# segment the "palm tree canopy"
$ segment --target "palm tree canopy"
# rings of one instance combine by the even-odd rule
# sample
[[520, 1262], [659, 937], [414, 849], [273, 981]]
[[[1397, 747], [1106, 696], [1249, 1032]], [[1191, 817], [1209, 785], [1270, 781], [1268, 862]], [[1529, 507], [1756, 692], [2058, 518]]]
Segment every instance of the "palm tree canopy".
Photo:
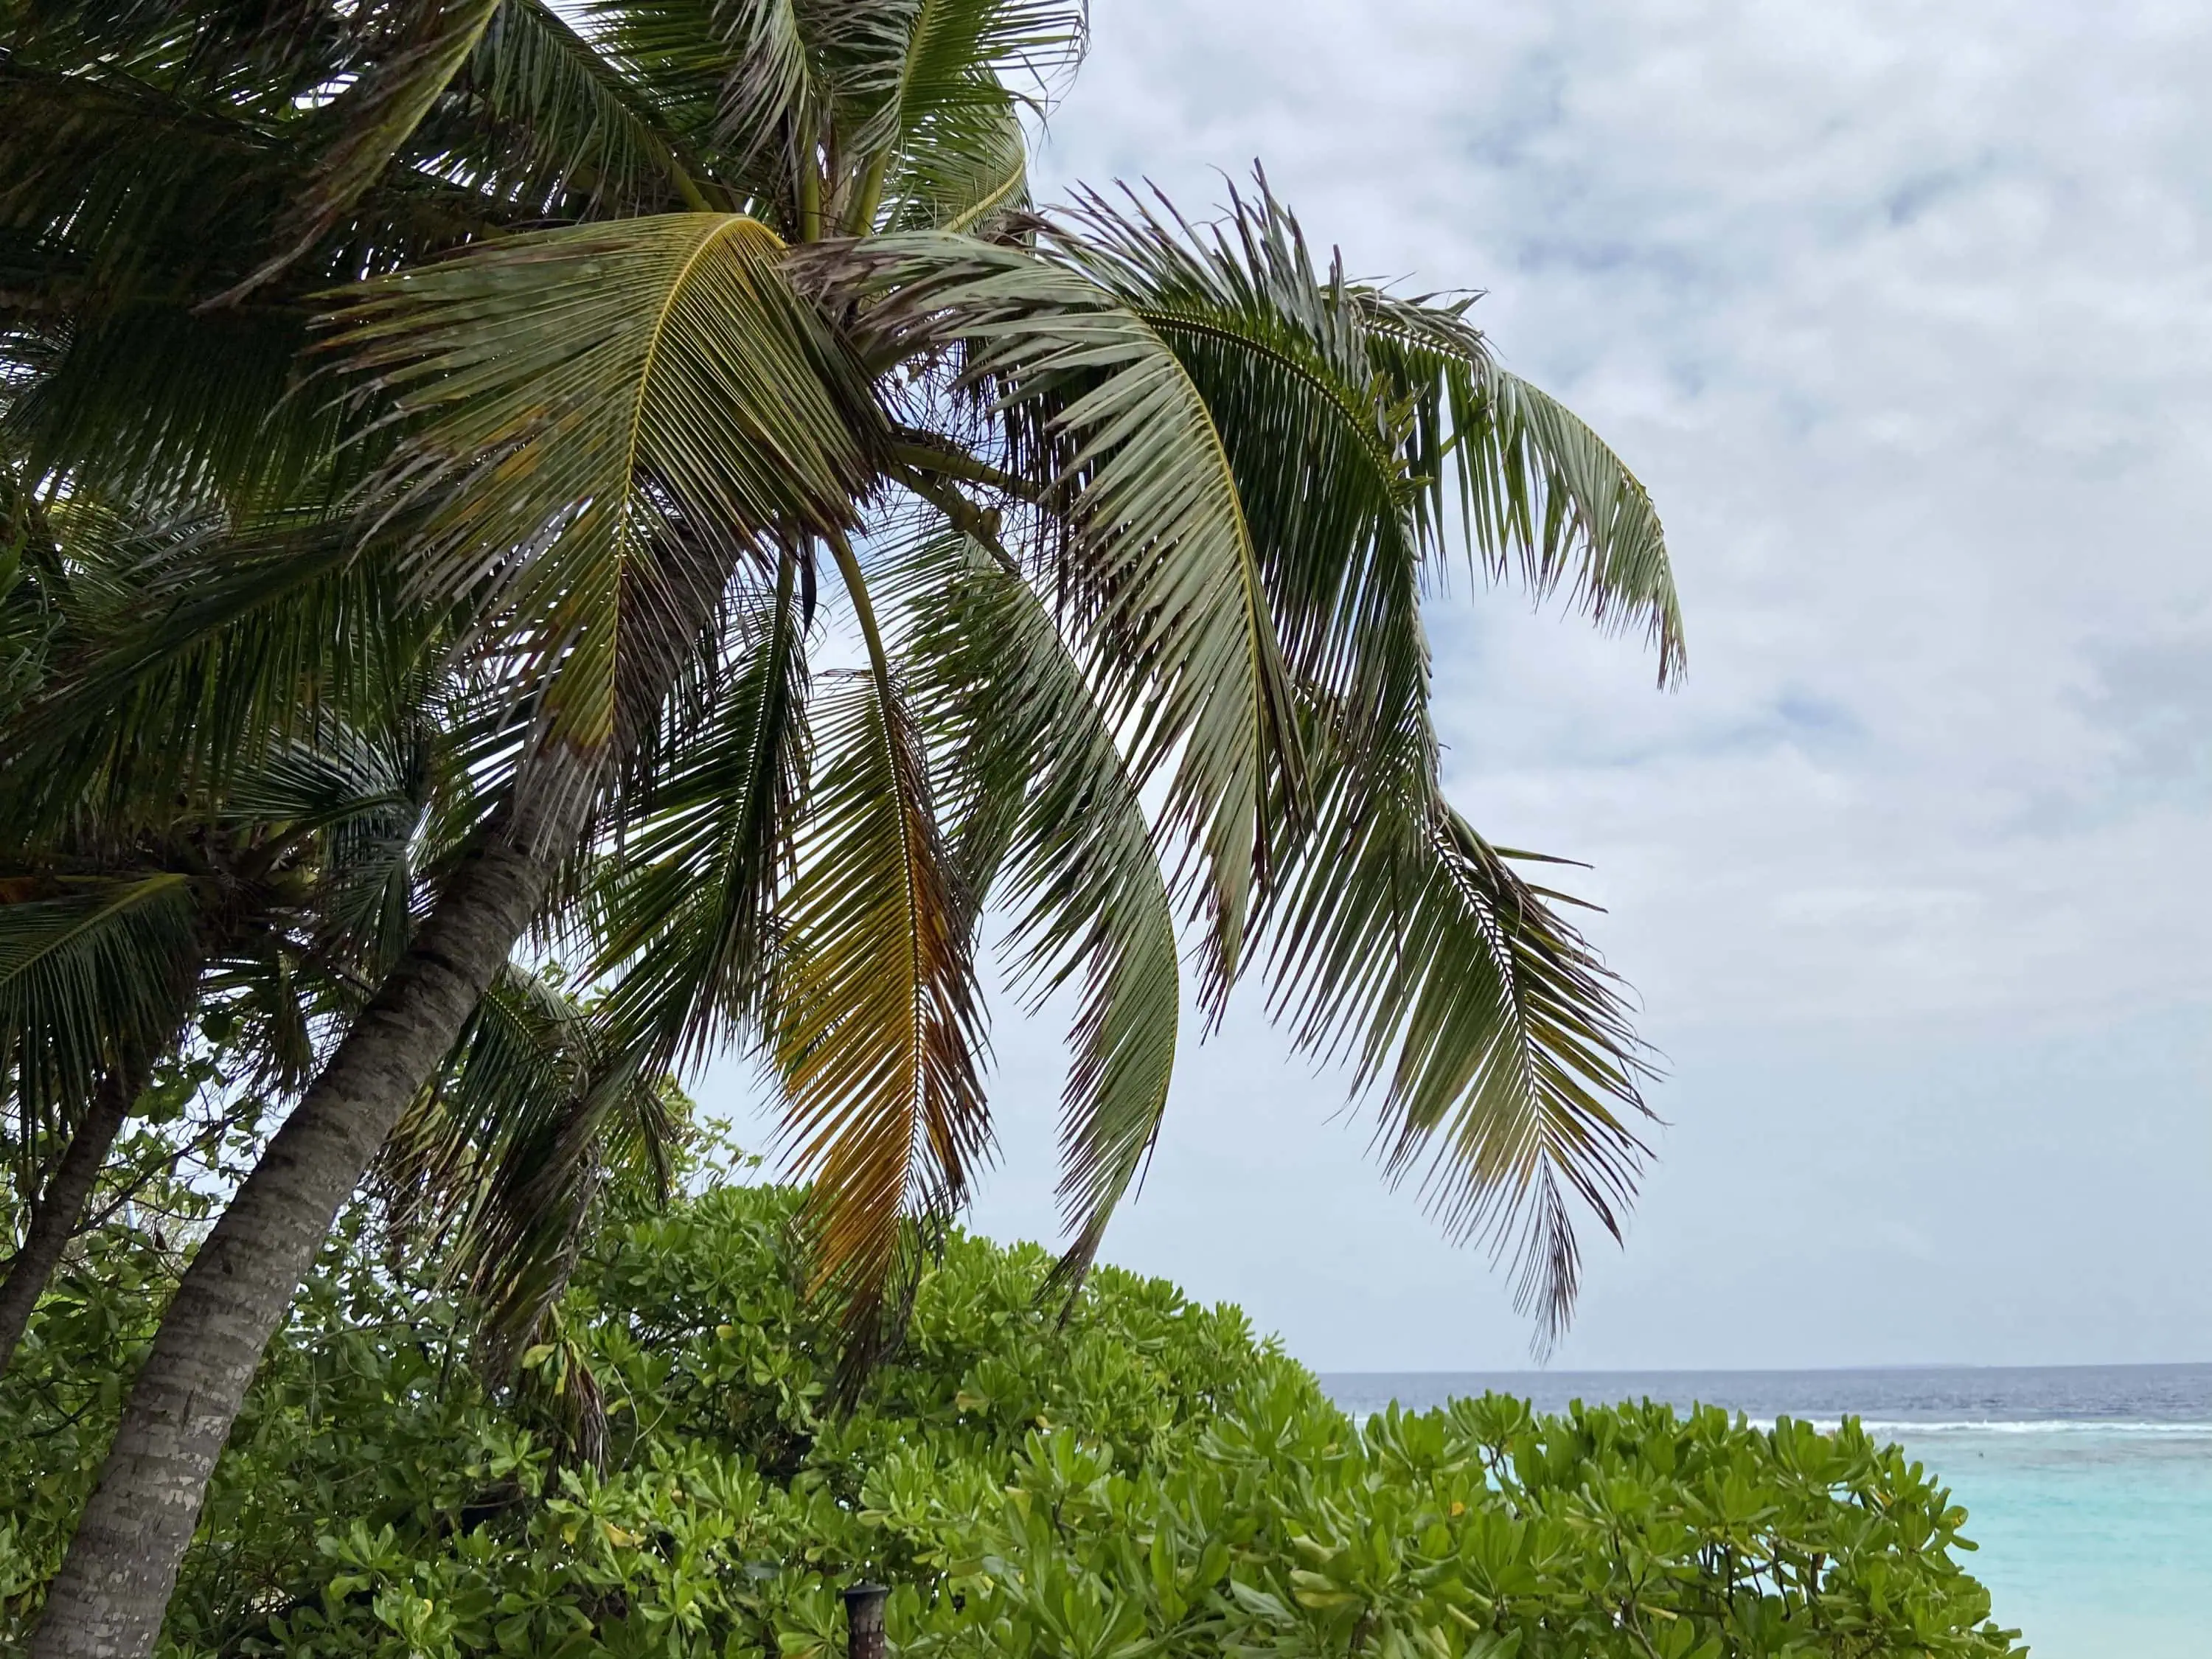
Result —
[[[1298, 1046], [1346, 1059], [1375, 1101], [1387, 1171], [1416, 1177], [1448, 1229], [1518, 1254], [1521, 1302], [1555, 1334], [1575, 1293], [1577, 1203], [1615, 1232], [1639, 1169], [1644, 1060], [1620, 988], [1561, 908], [1443, 798], [1421, 605], [1456, 558], [1647, 639], [1663, 684], [1682, 666], [1682, 631], [1660, 525], [1641, 484], [1575, 416], [1496, 363], [1463, 299], [1407, 297], [1348, 279], [1259, 179], [1217, 222], [1189, 223], [1164, 201], [1089, 193], [1051, 213], [1030, 200], [1024, 128], [1080, 59], [1087, 18], [1057, 0], [285, 0], [245, 10], [150, 0], [8, 0], [0, 131], [0, 439], [33, 497], [216, 519], [173, 598], [71, 660], [0, 755], [9, 822], [50, 821], [76, 785], [62, 757], [227, 779], [287, 732], [288, 709], [358, 706], [415, 672], [465, 689], [452, 717], [473, 812], [589, 823], [549, 914], [605, 986], [608, 1036], [637, 1077], [737, 1044], [765, 1057], [784, 1089], [790, 1150], [813, 1182], [822, 1274], [866, 1334], [898, 1266], [902, 1222], [957, 1207], [991, 1152], [976, 939], [994, 906], [1028, 990], [1075, 999], [1062, 1130], [1069, 1274], [1079, 1275], [1155, 1139], [1168, 1097], [1188, 960], [1203, 1018], [1255, 974]], [[854, 666], [819, 665], [824, 599], [860, 636]]]

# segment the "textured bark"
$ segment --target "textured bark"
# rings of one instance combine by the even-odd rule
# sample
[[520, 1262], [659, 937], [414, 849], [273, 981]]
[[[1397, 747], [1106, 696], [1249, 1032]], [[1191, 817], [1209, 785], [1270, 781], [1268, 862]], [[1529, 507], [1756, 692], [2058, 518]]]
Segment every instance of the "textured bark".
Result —
[[148, 1079], [144, 1065], [127, 1063], [103, 1075], [85, 1114], [34, 1205], [23, 1244], [9, 1265], [4, 1285], [0, 1285], [0, 1375], [5, 1374], [32, 1315], [75, 1232], [115, 1139]]
[[334, 1218], [409, 1101], [433, 1075], [549, 889], [555, 866], [576, 836], [587, 791], [579, 784], [538, 821], [540, 834], [491, 833], [447, 886], [409, 951], [288, 1119], [194, 1259], [166, 1316], [32, 1643], [33, 1659], [142, 1659], [151, 1653], [212, 1472], [266, 1346]]

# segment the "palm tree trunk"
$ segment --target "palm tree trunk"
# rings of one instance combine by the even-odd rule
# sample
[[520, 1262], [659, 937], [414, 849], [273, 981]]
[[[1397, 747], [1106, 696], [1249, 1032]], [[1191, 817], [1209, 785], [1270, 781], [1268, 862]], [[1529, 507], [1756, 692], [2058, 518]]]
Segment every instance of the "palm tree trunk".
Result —
[[28, 1230], [0, 1285], [0, 1376], [4, 1376], [33, 1313], [74, 1234], [114, 1140], [148, 1079], [148, 1067], [133, 1054], [103, 1074], [86, 1112], [33, 1208]]
[[284, 1124], [194, 1258], [166, 1315], [30, 1646], [33, 1659], [140, 1659], [152, 1652], [216, 1463], [266, 1346], [330, 1226], [405, 1106], [434, 1074], [550, 888], [555, 869], [580, 833], [588, 789], [562, 790], [532, 835], [507, 818], [495, 825], [444, 891], [410, 947]]

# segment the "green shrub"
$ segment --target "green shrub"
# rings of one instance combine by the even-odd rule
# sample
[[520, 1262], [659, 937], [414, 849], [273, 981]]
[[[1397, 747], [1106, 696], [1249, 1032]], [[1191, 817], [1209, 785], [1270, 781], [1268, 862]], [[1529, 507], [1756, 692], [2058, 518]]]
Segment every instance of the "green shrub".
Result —
[[[849, 1415], [831, 1410], [800, 1293], [788, 1191], [732, 1187], [607, 1227], [580, 1268], [556, 1340], [531, 1350], [514, 1385], [491, 1395], [470, 1370], [451, 1307], [386, 1270], [354, 1229], [326, 1251], [237, 1429], [173, 1606], [167, 1638], [174, 1654], [756, 1656], [821, 1659], [842, 1647], [836, 1589], [863, 1573], [890, 1582], [893, 1647], [917, 1659], [1148, 1659], [1149, 1655], [1371, 1655], [1376, 1659], [1710, 1659], [1738, 1655], [2002, 1655], [2015, 1650], [1956, 1559], [1964, 1512], [1898, 1449], [1786, 1421], [1771, 1431], [1648, 1404], [1541, 1419], [1497, 1395], [1356, 1426], [1233, 1308], [1198, 1308], [1163, 1282], [1101, 1269], [1066, 1320], [1040, 1296], [1048, 1256], [955, 1236], [921, 1279], [902, 1347]], [[21, 1494], [0, 1525], [0, 1633], [19, 1646], [88, 1483], [159, 1295], [155, 1257], [117, 1246], [57, 1291], [0, 1398], [0, 1493]], [[605, 1420], [603, 1462], [555, 1455]]]

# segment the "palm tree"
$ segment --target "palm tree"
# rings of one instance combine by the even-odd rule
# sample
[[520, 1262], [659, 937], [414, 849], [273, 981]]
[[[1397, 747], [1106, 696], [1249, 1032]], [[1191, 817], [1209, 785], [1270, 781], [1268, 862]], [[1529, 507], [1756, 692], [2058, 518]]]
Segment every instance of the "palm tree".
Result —
[[0, 1058], [25, 1159], [48, 1146], [50, 1173], [31, 1160], [19, 1177], [35, 1195], [26, 1234], [0, 1281], [0, 1373], [3, 1371], [105, 1167], [110, 1148], [159, 1063], [178, 1055], [195, 1012], [238, 1028], [230, 1045], [252, 1062], [240, 1087], [283, 1094], [301, 1088], [315, 1069], [315, 1027], [343, 1016], [404, 945], [422, 856], [441, 782], [434, 735], [415, 708], [400, 725], [380, 732], [327, 728], [318, 742], [283, 744], [216, 798], [189, 793], [124, 802], [106, 799], [0, 863]]
[[[1212, 229], [1095, 196], [1048, 218], [1027, 202], [1021, 118], [1081, 48], [1080, 10], [1047, 0], [615, 0], [568, 15], [528, 0], [406, 0], [237, 10], [45, 3], [23, 14], [0, 85], [0, 154], [17, 438], [37, 476], [84, 492], [214, 492], [245, 526], [292, 514], [49, 699], [0, 763], [11, 822], [51, 817], [85, 765], [223, 765], [253, 700], [199, 696], [193, 665], [256, 638], [287, 698], [343, 672], [341, 641], [392, 629], [461, 659], [508, 720], [471, 775], [489, 809], [417, 929], [194, 1260], [146, 1364], [33, 1645], [39, 1655], [149, 1652], [208, 1476], [264, 1346], [331, 1217], [454, 1044], [526, 929], [582, 904], [630, 1064], [757, 1042], [782, 1077], [796, 1160], [814, 1179], [820, 1270], [865, 1352], [908, 1219], [957, 1206], [988, 1150], [974, 941], [987, 904], [1010, 909], [1034, 985], [1079, 995], [1063, 1130], [1075, 1275], [1159, 1127], [1181, 1007], [1179, 938], [1189, 939], [1208, 1017], [1255, 963], [1300, 1043], [1350, 1055], [1376, 1091], [1389, 1170], [1418, 1173], [1449, 1227], [1520, 1249], [1522, 1300], [1555, 1329], [1576, 1282], [1571, 1194], [1613, 1227], [1637, 1173], [1639, 1055], [1615, 986], [1573, 929], [1441, 797], [1419, 602], [1462, 531], [1477, 565], [1648, 634], [1669, 675], [1681, 648], [1664, 547], [1645, 492], [1579, 421], [1497, 366], [1460, 302], [1401, 299], [1323, 270], [1265, 187]], [[823, 591], [859, 635], [857, 667], [814, 670], [806, 648]]]

